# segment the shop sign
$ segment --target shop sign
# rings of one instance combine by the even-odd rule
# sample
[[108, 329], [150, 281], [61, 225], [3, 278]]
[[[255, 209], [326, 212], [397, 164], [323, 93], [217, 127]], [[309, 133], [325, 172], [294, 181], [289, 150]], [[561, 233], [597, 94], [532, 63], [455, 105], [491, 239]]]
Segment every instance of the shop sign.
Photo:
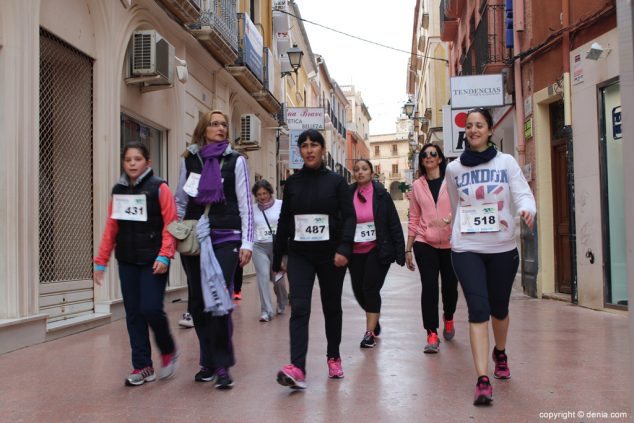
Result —
[[584, 80], [584, 72], [582, 63], [581, 54], [577, 54], [574, 56], [573, 75], [573, 85], [576, 85], [583, 82]]
[[495, 107], [504, 105], [504, 87], [502, 74], [494, 74], [490, 75], [479, 75], [452, 77], [450, 82], [451, 100], [451, 108], [456, 109], [482, 107]]
[[614, 140], [621, 139], [622, 137], [622, 126], [621, 124], [622, 120], [621, 109], [621, 105], [612, 108], [612, 131]]
[[244, 22], [244, 32], [243, 36], [244, 46], [244, 54], [243, 59], [245, 64], [261, 83], [263, 80], [263, 40], [262, 36], [247, 14], [242, 14]]
[[464, 109], [460, 110], [452, 110], [451, 106], [443, 106], [443, 137], [444, 155], [447, 157], [457, 157], [464, 151], [466, 141], [465, 134], [465, 130], [468, 110]]
[[290, 130], [305, 130], [310, 129], [321, 130], [325, 130], [325, 113], [323, 108], [317, 107], [312, 107], [298, 108], [288, 107], [286, 115], [286, 122]]
[[524, 137], [525, 139], [529, 139], [533, 137], [532, 126], [532, 118], [529, 118], [524, 121]]

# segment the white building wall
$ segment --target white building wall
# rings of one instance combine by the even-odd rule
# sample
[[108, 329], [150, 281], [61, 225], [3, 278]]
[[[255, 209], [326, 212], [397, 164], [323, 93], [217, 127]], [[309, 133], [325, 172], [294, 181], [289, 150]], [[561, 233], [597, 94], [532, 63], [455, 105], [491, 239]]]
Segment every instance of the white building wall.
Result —
[[[234, 123], [242, 113], [255, 113], [262, 122], [261, 150], [248, 152], [251, 180], [256, 172], [275, 183], [275, 128], [277, 123], [215, 59], [178, 23], [171, 19], [154, 0], [135, 0], [129, 8], [119, 1], [79, 0], [9, 0], [0, 2], [0, 129], [5, 141], [0, 144], [0, 307], [0, 353], [62, 335], [47, 332], [46, 316], [39, 314], [38, 150], [39, 146], [39, 36], [40, 26], [93, 59], [93, 91], [94, 253], [98, 248], [105, 223], [109, 194], [119, 175], [120, 163], [120, 113], [124, 112], [167, 133], [167, 182], [174, 191], [176, 187], [181, 154], [189, 141], [200, 112], [216, 108], [226, 111]], [[176, 56], [187, 61], [189, 76], [185, 84], [176, 79], [172, 88], [142, 94], [138, 87], [123, 82], [125, 55], [130, 35], [136, 29], [155, 29], [175, 47]], [[95, 321], [123, 317], [121, 297], [114, 258], [103, 285], [94, 287]], [[170, 290], [179, 297], [186, 298], [186, 283], [178, 258], [172, 262], [173, 270], [170, 274]]]

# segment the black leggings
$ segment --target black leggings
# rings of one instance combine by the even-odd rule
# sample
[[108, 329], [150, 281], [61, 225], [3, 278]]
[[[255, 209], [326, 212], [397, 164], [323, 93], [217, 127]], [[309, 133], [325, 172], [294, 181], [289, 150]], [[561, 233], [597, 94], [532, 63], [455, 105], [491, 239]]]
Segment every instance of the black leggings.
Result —
[[508, 252], [490, 254], [469, 252], [452, 252], [452, 260], [454, 269], [462, 287], [468, 308], [469, 322], [474, 323], [480, 323], [488, 321], [490, 315], [500, 320], [506, 318], [508, 314], [510, 295], [519, 264], [519, 255], [516, 248]]
[[[188, 285], [188, 310], [192, 317], [196, 333], [199, 339], [200, 349], [200, 365], [211, 370], [230, 367], [235, 364], [235, 360], [232, 339], [233, 327], [231, 313], [224, 316], [214, 316], [208, 312], [203, 312], [205, 308], [201, 284], [200, 256], [180, 256], [185, 269]], [[230, 241], [213, 246], [214, 252], [222, 270], [229, 292], [233, 292], [233, 278], [239, 259], [239, 253], [240, 241]]]
[[458, 284], [451, 262], [451, 250], [435, 248], [425, 243], [419, 242], [415, 242], [413, 246], [414, 254], [421, 278], [422, 289], [421, 296], [421, 306], [424, 329], [435, 332], [439, 326], [438, 306], [439, 296], [438, 277], [440, 272], [444, 318], [451, 321], [455, 312], [458, 296], [457, 286]]
[[356, 299], [359, 304], [364, 311], [370, 313], [380, 313], [381, 307], [381, 299], [380, 292], [391, 264], [384, 264], [379, 261], [378, 256], [378, 251], [375, 247], [370, 252], [361, 254], [352, 254], [348, 266], [350, 273], [353, 292]]
[[325, 320], [325, 327], [327, 342], [327, 358], [340, 358], [339, 347], [341, 341], [342, 323], [342, 309], [341, 305], [342, 291], [346, 268], [334, 266], [334, 251], [326, 252], [320, 252], [300, 253], [289, 251], [287, 269], [288, 273], [291, 313], [289, 325], [290, 335], [291, 363], [305, 372], [305, 366], [308, 347], [309, 321], [311, 310], [311, 300], [316, 275], [319, 281], [322, 307]]

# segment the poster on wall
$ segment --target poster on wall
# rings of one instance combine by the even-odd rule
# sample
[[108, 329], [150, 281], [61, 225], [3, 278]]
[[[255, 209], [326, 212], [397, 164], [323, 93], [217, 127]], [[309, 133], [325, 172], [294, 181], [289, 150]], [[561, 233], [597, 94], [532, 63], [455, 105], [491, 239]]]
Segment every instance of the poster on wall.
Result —
[[490, 75], [476, 75], [451, 77], [450, 84], [451, 108], [456, 109], [483, 107], [495, 107], [504, 105], [504, 86], [502, 74], [492, 74]]
[[291, 130], [289, 138], [289, 169], [301, 169], [304, 163], [300, 153], [299, 147], [297, 143], [299, 136], [303, 131], [301, 130]]

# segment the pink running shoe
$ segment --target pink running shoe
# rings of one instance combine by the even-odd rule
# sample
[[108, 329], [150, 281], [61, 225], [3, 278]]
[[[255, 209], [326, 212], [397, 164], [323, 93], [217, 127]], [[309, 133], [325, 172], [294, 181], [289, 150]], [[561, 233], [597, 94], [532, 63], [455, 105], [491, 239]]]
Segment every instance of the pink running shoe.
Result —
[[278, 372], [277, 377], [277, 381], [280, 385], [289, 387], [292, 389], [306, 389], [305, 377], [304, 372], [296, 366], [290, 364], [285, 366]]
[[508, 364], [508, 358], [505, 352], [497, 353], [495, 347], [492, 354], [493, 360], [495, 364], [494, 377], [497, 379], [511, 379], [510, 370]]
[[479, 378], [475, 391], [474, 400], [473, 405], [490, 405], [493, 400], [492, 387], [488, 378], [489, 377], [484, 376], [484, 377]]
[[329, 378], [337, 379], [345, 377], [344, 376], [344, 375], [341, 362], [341, 358], [329, 358], [327, 362], [329, 371]]

